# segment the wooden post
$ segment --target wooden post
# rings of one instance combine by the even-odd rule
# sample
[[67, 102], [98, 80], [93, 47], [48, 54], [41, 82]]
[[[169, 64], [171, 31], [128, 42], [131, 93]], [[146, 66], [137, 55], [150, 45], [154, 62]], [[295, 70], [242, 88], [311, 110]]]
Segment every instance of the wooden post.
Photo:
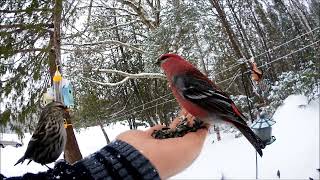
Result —
[[[51, 49], [49, 55], [49, 65], [51, 78], [53, 78], [57, 67], [58, 68], [59, 68], [60, 73], [62, 74], [61, 62], [61, 44], [60, 31], [62, 8], [62, 0], [54, 0], [55, 5], [54, 6], [54, 32], [50, 34], [50, 43]], [[71, 164], [83, 158], [79, 148], [73, 129], [71, 119], [66, 119], [67, 123], [69, 124], [66, 129], [67, 135], [67, 139], [66, 146], [64, 152], [64, 157], [67, 162]], [[52, 82], [51, 80], [52, 84], [53, 86], [53, 80]]]

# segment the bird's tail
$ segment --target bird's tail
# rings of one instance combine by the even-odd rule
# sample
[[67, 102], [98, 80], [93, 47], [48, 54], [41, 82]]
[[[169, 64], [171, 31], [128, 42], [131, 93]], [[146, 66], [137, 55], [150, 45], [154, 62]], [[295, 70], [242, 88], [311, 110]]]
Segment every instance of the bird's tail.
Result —
[[240, 123], [233, 123], [234, 125], [247, 139], [254, 147], [261, 157], [262, 157], [263, 154], [262, 149], [266, 148], [265, 147], [265, 145], [261, 139], [246, 125], [244, 125]]
[[25, 158], [25, 156], [23, 156], [17, 161], [18, 162], [13, 165], [15, 166], [20, 163], [22, 164], [24, 162]]

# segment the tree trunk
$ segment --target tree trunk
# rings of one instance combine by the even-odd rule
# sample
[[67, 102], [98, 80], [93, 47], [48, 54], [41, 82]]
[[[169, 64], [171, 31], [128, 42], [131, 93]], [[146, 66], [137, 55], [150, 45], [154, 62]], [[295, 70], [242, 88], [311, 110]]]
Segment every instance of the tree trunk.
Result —
[[241, 22], [234, 9], [234, 7], [233, 7], [231, 2], [229, 1], [231, 0], [227, 0], [228, 6], [231, 11], [231, 13], [233, 17], [234, 18], [239, 31], [242, 38], [242, 40], [245, 48], [247, 46], [250, 52], [251, 53], [247, 52], [247, 55], [254, 56], [255, 56], [255, 54], [252, 46], [251, 45], [250, 41], [244, 28], [242, 23]]
[[70, 124], [66, 129], [67, 135], [67, 140], [64, 152], [64, 157], [67, 162], [71, 164], [75, 163], [77, 161], [82, 159], [82, 155], [79, 148], [74, 132], [71, 120], [69, 119], [67, 119], [67, 123]]
[[108, 145], [110, 142], [110, 140], [103, 126], [103, 125], [99, 119], [98, 122], [98, 123], [105, 138]]
[[[49, 59], [49, 64], [51, 79], [52, 79], [56, 70], [57, 66], [61, 64], [61, 56], [60, 49], [61, 45], [60, 32], [61, 19], [62, 5], [62, 0], [55, 0], [54, 15], [54, 31], [52, 35], [51, 33], [50, 40], [50, 46], [53, 47], [50, 52]], [[71, 119], [67, 119], [67, 123], [70, 125], [66, 127], [67, 136], [67, 140], [64, 152], [64, 157], [67, 162], [71, 164], [81, 159], [82, 159], [82, 157], [76, 138], [74, 133], [72, 124]], [[62, 74], [62, 70], [61, 66], [59, 66], [59, 70]]]
[[223, 27], [229, 39], [229, 42], [234, 51], [237, 58], [239, 59], [244, 58], [244, 56], [240, 49], [240, 48], [234, 33], [231, 28], [227, 20], [226, 15], [222, 8], [221, 8], [219, 4], [219, 0], [210, 0], [210, 1], [212, 5], [216, 10], [217, 12]]
[[[224, 11], [221, 7], [219, 3], [219, 0], [210, 0], [211, 3], [218, 13], [218, 15], [228, 37], [229, 41], [230, 44], [234, 51], [237, 58], [239, 59], [244, 58], [248, 59], [249, 58], [245, 57], [241, 50], [241, 48], [238, 41], [237, 40], [235, 34], [232, 29], [227, 20], [226, 15]], [[251, 84], [250, 82], [251, 80], [247, 78], [243, 79], [242, 78], [243, 88], [245, 92], [248, 97], [250, 96], [249, 89]], [[245, 64], [243, 64], [241, 68], [242, 68], [242, 72], [246, 72], [247, 70], [247, 68]], [[217, 136], [220, 137], [220, 133], [217, 132]], [[251, 117], [251, 108], [250, 108], [249, 112]], [[252, 120], [252, 118], [251, 118], [251, 122]]]
[[272, 63], [269, 62], [271, 62], [271, 55], [269, 51], [269, 47], [267, 46], [266, 39], [264, 35], [265, 34], [262, 30], [256, 17], [254, 12], [252, 8], [250, 8], [250, 9], [252, 16], [253, 25], [256, 27], [258, 34], [260, 38], [259, 38], [263, 47], [266, 52], [266, 58], [268, 63], [270, 63], [270, 64], [266, 66], [266, 68], [267, 70], [270, 65], [271, 69], [270, 67], [270, 73], [269, 73], [271, 81], [274, 82], [276, 81], [276, 75], [274, 71], [274, 67]]
[[196, 45], [198, 49], [200, 56], [200, 66], [203, 73], [207, 76], [208, 76], [208, 73], [206, 65], [204, 58], [205, 55], [204, 54], [201, 47], [200, 46], [198, 39], [195, 33], [193, 33], [193, 37]]
[[[296, 11], [298, 15], [297, 15], [301, 24], [304, 25], [307, 31], [312, 31], [312, 29], [308, 20], [305, 14], [300, 6], [302, 5], [297, 1], [291, 0], [292, 5]], [[311, 32], [310, 37], [314, 38], [313, 36], [313, 32], [312, 34]]]

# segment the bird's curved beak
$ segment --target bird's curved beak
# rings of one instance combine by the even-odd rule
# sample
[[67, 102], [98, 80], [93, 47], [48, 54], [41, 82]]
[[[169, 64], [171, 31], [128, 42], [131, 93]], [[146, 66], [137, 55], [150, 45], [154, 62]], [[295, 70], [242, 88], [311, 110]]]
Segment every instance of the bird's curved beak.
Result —
[[160, 66], [161, 64], [160, 58], [158, 58], [155, 63], [155, 65]]

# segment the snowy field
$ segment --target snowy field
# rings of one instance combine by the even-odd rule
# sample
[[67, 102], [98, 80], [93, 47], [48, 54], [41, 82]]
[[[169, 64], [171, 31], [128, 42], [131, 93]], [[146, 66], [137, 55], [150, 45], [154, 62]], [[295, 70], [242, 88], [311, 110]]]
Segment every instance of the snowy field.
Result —
[[[278, 179], [277, 172], [279, 169], [281, 179], [309, 179], [309, 177], [316, 179], [320, 179], [320, 174], [316, 169], [320, 168], [319, 145], [319, 102], [312, 102], [304, 107], [297, 106], [307, 104], [307, 99], [302, 96], [293, 95], [288, 97], [275, 113], [273, 118], [277, 122], [273, 127], [273, 134], [277, 140], [272, 144], [266, 147], [263, 158], [258, 157], [258, 179]], [[244, 137], [234, 138], [234, 134], [229, 134], [222, 132], [222, 140], [217, 142], [214, 134], [209, 135], [206, 140], [205, 145], [198, 159], [187, 169], [170, 179], [221, 179], [222, 175], [226, 179], [255, 179], [255, 173], [256, 169], [255, 162], [255, 153], [254, 149]], [[0, 150], [0, 167], [1, 173], [7, 176], [14, 176], [21, 175], [27, 172], [35, 172], [48, 170], [47, 168], [32, 162], [28, 166], [26, 162], [22, 165], [13, 166], [16, 162], [24, 153], [31, 135], [27, 133], [24, 142], [24, 146], [17, 148], [9, 146]], [[102, 133], [99, 127], [91, 127], [75, 133], [83, 156], [86, 156], [96, 151], [104, 146], [106, 142]], [[110, 138], [114, 140], [115, 136], [129, 128], [121, 125], [114, 125], [105, 128]], [[3, 134], [4, 138], [11, 135]], [[213, 139], [216, 142], [212, 143]], [[53, 164], [48, 165], [53, 167]]]

